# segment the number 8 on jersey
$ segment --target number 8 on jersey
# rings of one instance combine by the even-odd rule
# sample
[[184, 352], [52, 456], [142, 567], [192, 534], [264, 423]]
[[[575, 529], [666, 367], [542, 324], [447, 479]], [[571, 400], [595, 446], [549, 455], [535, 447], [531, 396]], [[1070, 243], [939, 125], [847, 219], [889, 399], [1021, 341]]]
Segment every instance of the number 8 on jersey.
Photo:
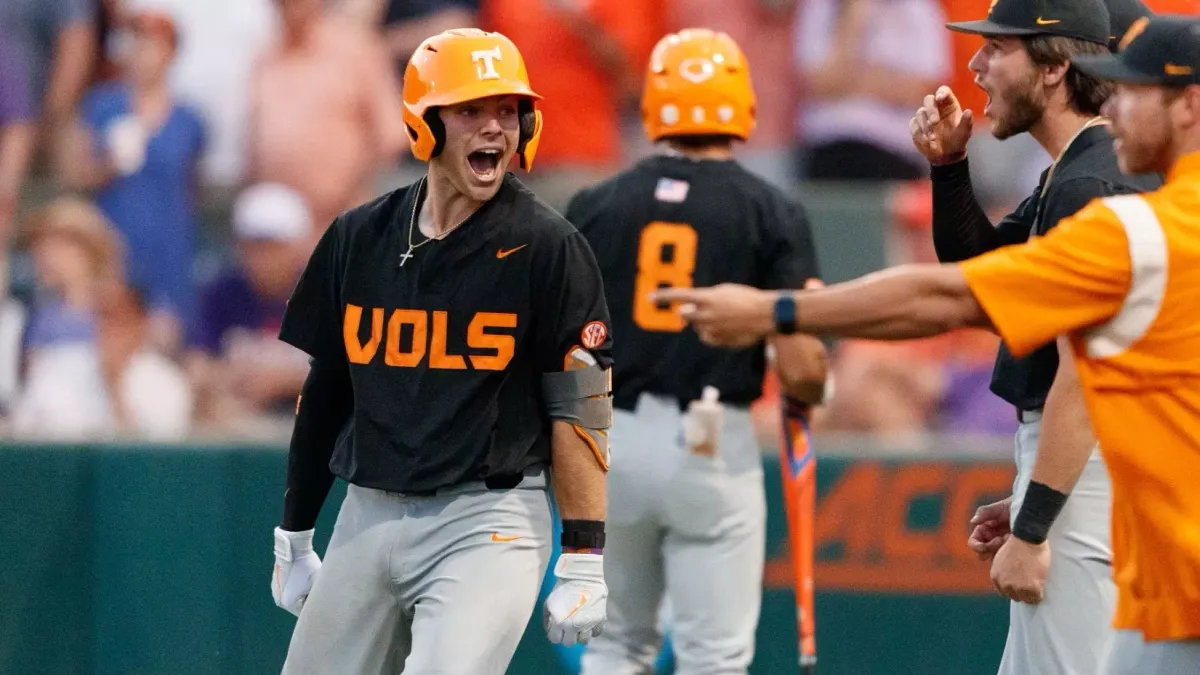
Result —
[[672, 306], [660, 306], [650, 300], [650, 293], [662, 287], [687, 288], [693, 287], [693, 275], [696, 263], [697, 232], [689, 224], [654, 221], [644, 227], [639, 238], [633, 318], [637, 326], [646, 331], [669, 332], [680, 332], [686, 323]]

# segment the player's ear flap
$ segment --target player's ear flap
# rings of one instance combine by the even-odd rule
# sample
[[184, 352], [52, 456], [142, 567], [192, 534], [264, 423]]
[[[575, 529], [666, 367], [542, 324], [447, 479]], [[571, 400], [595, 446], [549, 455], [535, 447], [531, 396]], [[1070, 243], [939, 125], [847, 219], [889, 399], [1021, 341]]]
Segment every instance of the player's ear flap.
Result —
[[438, 157], [444, 148], [446, 134], [445, 133], [445, 128], [437, 107], [428, 110], [422, 118], [428, 127], [434, 140], [434, 145], [429, 158]]
[[518, 103], [519, 123], [519, 140], [517, 154], [523, 169], [528, 173], [531, 169], [538, 146], [542, 129], [542, 112], [535, 109], [532, 101], [523, 100]]

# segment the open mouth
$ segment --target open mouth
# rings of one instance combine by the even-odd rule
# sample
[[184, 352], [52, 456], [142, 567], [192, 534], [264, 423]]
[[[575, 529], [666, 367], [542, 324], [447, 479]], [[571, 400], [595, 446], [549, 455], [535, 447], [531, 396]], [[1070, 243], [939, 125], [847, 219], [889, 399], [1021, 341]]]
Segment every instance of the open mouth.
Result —
[[981, 83], [977, 78], [974, 82], [986, 95], [986, 100], [983, 112], [986, 117], [989, 114], [992, 106], [992, 96], [988, 88]]
[[499, 175], [501, 154], [500, 149], [490, 148], [470, 152], [467, 158], [472, 172], [478, 180], [485, 182], [491, 182]]

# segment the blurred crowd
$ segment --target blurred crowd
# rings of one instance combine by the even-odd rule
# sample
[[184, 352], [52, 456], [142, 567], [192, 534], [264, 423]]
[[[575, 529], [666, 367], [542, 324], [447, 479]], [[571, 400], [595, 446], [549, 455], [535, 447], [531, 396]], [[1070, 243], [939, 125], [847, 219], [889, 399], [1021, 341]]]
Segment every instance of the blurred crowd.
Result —
[[[0, 239], [0, 433], [21, 438], [76, 441], [115, 438], [174, 440], [211, 435], [276, 437], [285, 433], [307, 366], [305, 355], [275, 339], [284, 304], [315, 241], [339, 212], [417, 176], [424, 169], [411, 158], [402, 117], [401, 80], [408, 57], [425, 37], [449, 28], [473, 26], [504, 32], [521, 48], [548, 122], [529, 184], [553, 206], [651, 151], [639, 127], [640, 76], [652, 45], [666, 31], [700, 25], [728, 32], [747, 52], [758, 96], [758, 128], [738, 156], [749, 168], [788, 190], [805, 180], [892, 184], [887, 231], [890, 261], [932, 260], [927, 166], [911, 145], [907, 122], [924, 95], [949, 82], [981, 121], [983, 101], [966, 66], [978, 39], [947, 32], [945, 22], [985, 15], [989, 0], [211, 0], [0, 0]], [[1017, 424], [1011, 410], [986, 391], [997, 339], [983, 332], [965, 331], [942, 338], [893, 345], [849, 340], [835, 349], [836, 400], [818, 419], [818, 428], [894, 435], [926, 431], [1009, 434]], [[1030, 191], [1049, 159], [1031, 139], [994, 142], [983, 123], [971, 145], [977, 192], [987, 209], [1001, 215]], [[1200, 12], [1200, 0], [1148, 2], [1157, 11]]]

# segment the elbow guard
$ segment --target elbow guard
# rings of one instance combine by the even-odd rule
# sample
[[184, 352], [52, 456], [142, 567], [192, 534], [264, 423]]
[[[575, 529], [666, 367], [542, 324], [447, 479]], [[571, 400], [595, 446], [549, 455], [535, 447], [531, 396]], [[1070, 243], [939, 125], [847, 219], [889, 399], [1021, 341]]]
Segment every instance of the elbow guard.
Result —
[[578, 435], [589, 447], [603, 470], [607, 471], [609, 466], [608, 429], [612, 426], [613, 406], [611, 394], [611, 369], [602, 369], [587, 350], [576, 347], [568, 354], [564, 371], [543, 374], [542, 391], [548, 415], [551, 419], [564, 421], [570, 424]]

